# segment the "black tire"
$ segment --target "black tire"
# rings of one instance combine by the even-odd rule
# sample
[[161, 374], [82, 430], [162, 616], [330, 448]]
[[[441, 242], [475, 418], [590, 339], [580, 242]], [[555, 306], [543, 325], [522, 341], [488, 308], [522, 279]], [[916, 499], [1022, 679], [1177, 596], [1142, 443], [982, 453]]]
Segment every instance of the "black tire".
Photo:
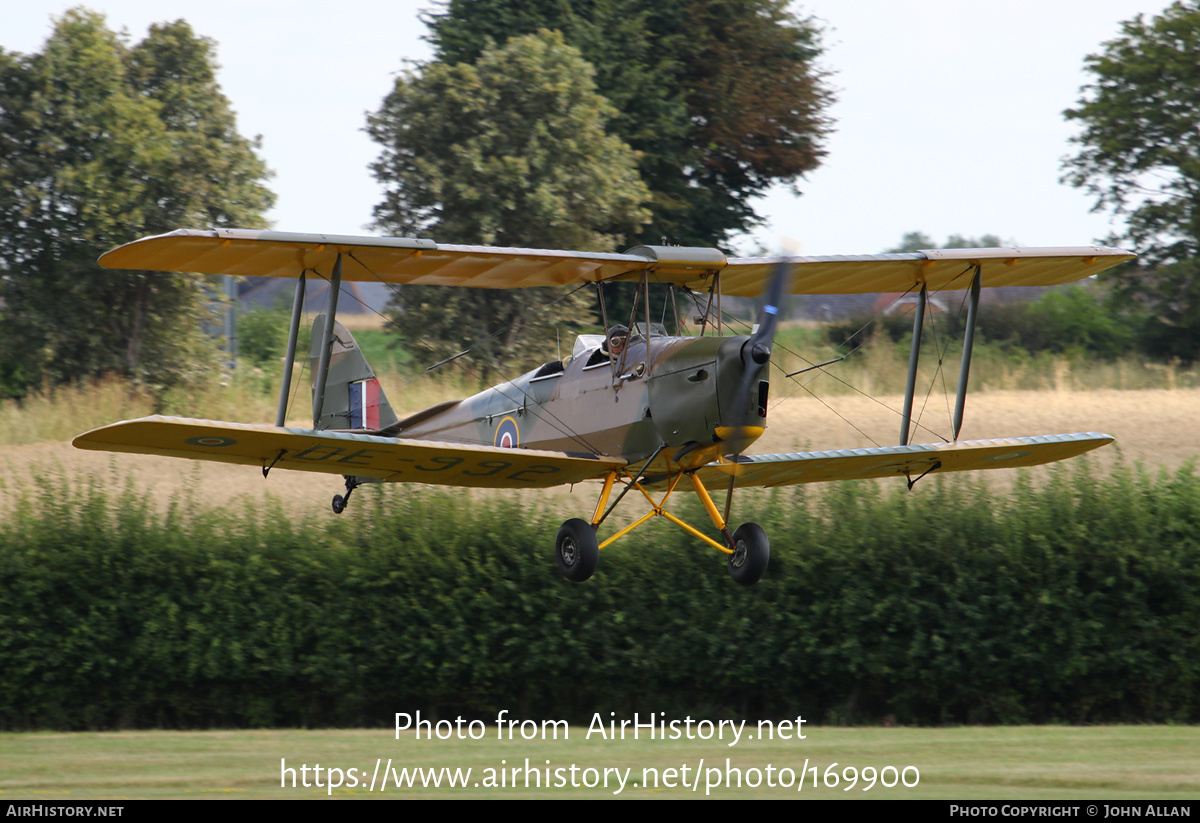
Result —
[[332, 500], [331, 506], [334, 513], [340, 514], [345, 510], [346, 506], [345, 498], [341, 495], [335, 495]]
[[755, 523], [745, 523], [736, 530], [733, 536], [734, 542], [734, 553], [728, 558], [728, 572], [736, 583], [747, 586], [755, 584], [764, 574], [768, 566], [770, 554], [768, 538], [764, 530]]
[[588, 522], [576, 518], [564, 522], [557, 533], [555, 555], [559, 570], [567, 579], [577, 583], [589, 579], [595, 571], [599, 561], [599, 550], [596, 532]]

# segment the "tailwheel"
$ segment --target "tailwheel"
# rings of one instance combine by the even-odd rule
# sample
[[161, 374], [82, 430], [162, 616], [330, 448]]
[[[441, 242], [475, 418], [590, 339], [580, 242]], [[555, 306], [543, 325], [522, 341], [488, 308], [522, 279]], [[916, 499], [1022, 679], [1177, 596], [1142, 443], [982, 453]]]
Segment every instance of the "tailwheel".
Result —
[[567, 579], [576, 582], [582, 582], [591, 577], [598, 565], [599, 551], [596, 533], [592, 526], [584, 520], [576, 518], [564, 522], [558, 532], [556, 540], [556, 560], [559, 569]]
[[735, 582], [741, 585], [751, 586], [760, 579], [768, 566], [770, 553], [767, 535], [761, 527], [754, 523], [745, 523], [736, 530], [733, 536], [733, 551], [728, 560], [728, 571]]

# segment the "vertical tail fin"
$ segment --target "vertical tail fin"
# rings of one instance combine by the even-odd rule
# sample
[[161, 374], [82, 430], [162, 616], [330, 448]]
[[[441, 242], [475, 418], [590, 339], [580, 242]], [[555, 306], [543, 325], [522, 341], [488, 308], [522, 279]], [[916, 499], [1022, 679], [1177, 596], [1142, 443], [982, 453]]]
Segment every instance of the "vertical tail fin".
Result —
[[[375, 431], [393, 425], [398, 419], [375, 375], [350, 332], [340, 323], [335, 323], [329, 369], [325, 387], [323, 410], [314, 409], [317, 430], [336, 429]], [[325, 339], [326, 315], [321, 313], [315, 320], [312, 330], [309, 356], [313, 385], [313, 400], [315, 405], [317, 393], [315, 383], [317, 374], [321, 343]]]

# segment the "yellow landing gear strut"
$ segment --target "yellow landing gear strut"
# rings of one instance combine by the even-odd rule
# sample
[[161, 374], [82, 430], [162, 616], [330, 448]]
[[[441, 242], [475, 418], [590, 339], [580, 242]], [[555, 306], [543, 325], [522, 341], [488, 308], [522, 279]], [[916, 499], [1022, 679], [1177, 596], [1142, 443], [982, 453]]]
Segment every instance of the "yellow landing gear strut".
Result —
[[[569, 520], [560, 528], [556, 545], [556, 557], [560, 569], [570, 580], [581, 581], [592, 575], [598, 562], [598, 553], [654, 517], [661, 516], [728, 556], [728, 571], [735, 581], [744, 585], [751, 585], [760, 579], [769, 562], [769, 542], [763, 529], [756, 524], [746, 522], [731, 535], [727, 525], [696, 472], [680, 472], [669, 475], [667, 491], [657, 503], [640, 482], [640, 475], [613, 471], [607, 475], [590, 523], [579, 519]], [[618, 500], [631, 488], [638, 490], [650, 505], [651, 510], [601, 543], [597, 542], [596, 534], [599, 526], [612, 510], [606, 506], [619, 477], [625, 485]], [[667, 510], [666, 503], [686, 475], [714, 525], [724, 539], [724, 543], [715, 540]]]

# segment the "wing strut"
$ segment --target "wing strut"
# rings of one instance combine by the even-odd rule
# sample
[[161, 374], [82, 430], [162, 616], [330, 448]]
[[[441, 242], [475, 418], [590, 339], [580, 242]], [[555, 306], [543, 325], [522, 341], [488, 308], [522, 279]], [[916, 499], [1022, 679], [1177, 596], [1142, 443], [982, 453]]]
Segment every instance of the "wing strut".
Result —
[[969, 375], [978, 305], [980, 297], [982, 268], [977, 265], [970, 289], [970, 298], [959, 379], [957, 388], [955, 409], [953, 423], [953, 440], [957, 441], [962, 424], [965, 405], [965, 399]]
[[[976, 265], [969, 293], [970, 297], [953, 421], [953, 440], [957, 441], [962, 426], [979, 302], [981, 291], [982, 266]], [[927, 308], [927, 284], [921, 284], [914, 320], [900, 436], [900, 446], [907, 446], [909, 442], [911, 419], [923, 327], [924, 316]]]
[[280, 391], [276, 422], [276, 427], [285, 427], [288, 396], [290, 389], [299, 331], [299, 324], [304, 303], [306, 283], [306, 271], [302, 271], [299, 276], [295, 290], [284, 369]]
[[330, 296], [328, 314], [325, 326], [325, 339], [320, 350], [313, 403], [314, 429], [319, 426], [324, 400], [326, 380], [328, 376], [332, 346], [335, 331], [337, 307], [342, 273], [342, 256], [339, 252], [334, 265], [330, 285]]
[[920, 290], [914, 318], [913, 333], [907, 377], [899, 446], [907, 446], [909, 442], [911, 416], [914, 396], [923, 326], [923, 322], [927, 301], [927, 286], [923, 283]]
[[653, 367], [654, 359], [651, 355], [651, 336], [652, 332], [651, 321], [651, 310], [649, 286], [649, 271], [645, 270], [642, 275], [641, 285], [642, 285], [645, 307], [646, 328], [645, 329], [647, 378], [653, 376]]

